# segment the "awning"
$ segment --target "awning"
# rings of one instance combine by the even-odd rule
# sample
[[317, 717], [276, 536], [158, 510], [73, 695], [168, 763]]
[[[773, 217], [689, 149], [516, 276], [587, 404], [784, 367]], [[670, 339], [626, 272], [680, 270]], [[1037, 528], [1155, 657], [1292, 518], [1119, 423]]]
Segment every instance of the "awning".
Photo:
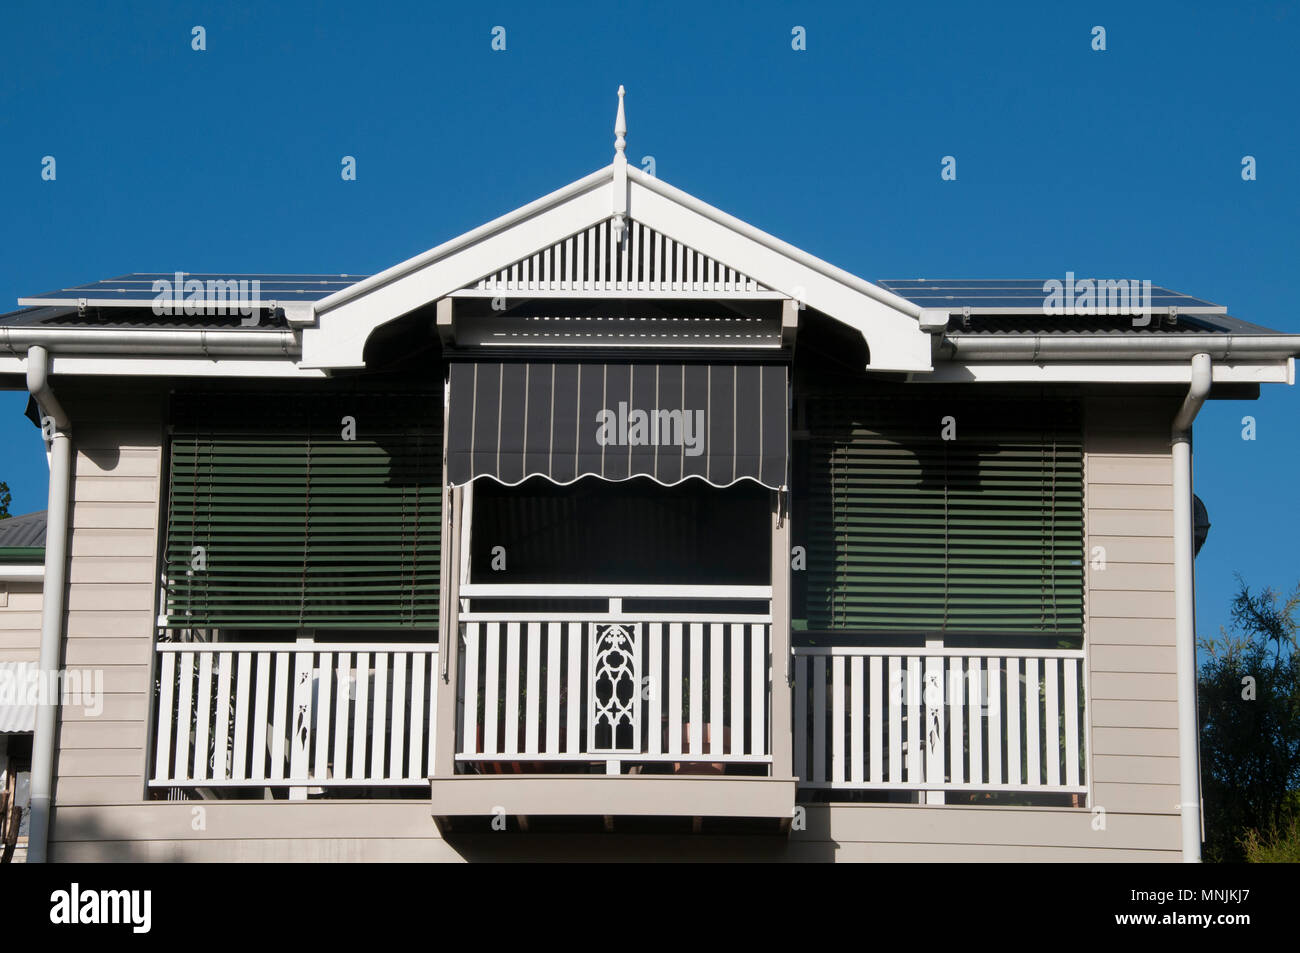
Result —
[[774, 489], [786, 486], [788, 434], [787, 367], [778, 365], [611, 363], [607, 364], [495, 363], [452, 363], [448, 415], [448, 465], [450, 482], [458, 486], [485, 476], [511, 486], [536, 475], [564, 485], [587, 475], [615, 481], [646, 475], [667, 486], [695, 477], [721, 487], [748, 479]]
[[0, 662], [0, 733], [33, 732], [35, 725], [37, 664], [33, 662], [9, 662]]

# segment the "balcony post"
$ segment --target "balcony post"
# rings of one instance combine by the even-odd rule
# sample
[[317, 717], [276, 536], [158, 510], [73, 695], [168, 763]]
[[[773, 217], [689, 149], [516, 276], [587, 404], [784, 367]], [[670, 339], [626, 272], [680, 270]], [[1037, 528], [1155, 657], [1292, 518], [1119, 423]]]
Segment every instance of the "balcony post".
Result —
[[434, 680], [436, 690], [435, 723], [429, 727], [435, 733], [434, 761], [431, 768], [434, 777], [450, 777], [454, 774], [458, 720], [459, 625], [461, 560], [460, 533], [463, 492], [460, 487], [447, 487], [445, 499], [441, 546], [442, 564], [441, 574], [442, 590], [439, 623], [439, 667]]
[[771, 648], [770, 671], [770, 707], [769, 728], [771, 735], [772, 777], [790, 777], [793, 773], [792, 729], [791, 725], [790, 644], [791, 581], [790, 560], [790, 520], [784, 508], [787, 493], [775, 491], [771, 493], [771, 583], [772, 587], [770, 641]]

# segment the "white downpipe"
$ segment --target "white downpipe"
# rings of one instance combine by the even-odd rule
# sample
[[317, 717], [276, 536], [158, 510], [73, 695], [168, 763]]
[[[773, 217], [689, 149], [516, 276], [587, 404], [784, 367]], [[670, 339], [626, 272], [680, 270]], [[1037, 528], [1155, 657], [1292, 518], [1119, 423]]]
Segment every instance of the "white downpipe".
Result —
[[47, 520], [43, 600], [38, 670], [45, 688], [55, 687], [37, 705], [31, 772], [29, 844], [27, 858], [29, 863], [45, 862], [52, 800], [54, 749], [61, 691], [54, 675], [61, 668], [62, 638], [66, 595], [71, 465], [70, 420], [49, 386], [49, 354], [43, 346], [32, 346], [28, 352], [27, 379], [29, 391], [41, 409], [42, 420], [50, 419], [53, 424]]
[[1175, 624], [1178, 698], [1181, 834], [1183, 860], [1187, 863], [1199, 863], [1201, 859], [1201, 818], [1195, 615], [1192, 467], [1192, 425], [1211, 388], [1211, 357], [1204, 352], [1192, 357], [1190, 388], [1172, 426], [1172, 450], [1174, 509]]

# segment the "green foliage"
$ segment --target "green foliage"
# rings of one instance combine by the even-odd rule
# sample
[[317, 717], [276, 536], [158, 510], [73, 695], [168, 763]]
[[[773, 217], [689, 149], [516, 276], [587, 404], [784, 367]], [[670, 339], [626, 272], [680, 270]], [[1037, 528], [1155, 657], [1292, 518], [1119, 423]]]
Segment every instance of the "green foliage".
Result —
[[1240, 588], [1232, 603], [1232, 625], [1217, 638], [1201, 642], [1207, 656], [1199, 671], [1199, 703], [1201, 726], [1201, 761], [1206, 830], [1206, 859], [1221, 861], [1242, 861], [1253, 854], [1258, 857], [1281, 855], [1295, 846], [1295, 824], [1300, 815], [1295, 792], [1300, 791], [1300, 654], [1297, 650], [1297, 610], [1300, 606], [1300, 587], [1286, 599], [1267, 587], [1256, 595], [1239, 579]]
[[5, 481], [0, 481], [0, 519], [10, 518], [9, 506], [12, 500], [10, 489]]
[[1296, 811], [1295, 798], [1292, 798], [1290, 821], [1280, 827], [1272, 827], [1262, 834], [1253, 829], [1247, 831], [1240, 841], [1248, 863], [1300, 863], [1300, 811]]

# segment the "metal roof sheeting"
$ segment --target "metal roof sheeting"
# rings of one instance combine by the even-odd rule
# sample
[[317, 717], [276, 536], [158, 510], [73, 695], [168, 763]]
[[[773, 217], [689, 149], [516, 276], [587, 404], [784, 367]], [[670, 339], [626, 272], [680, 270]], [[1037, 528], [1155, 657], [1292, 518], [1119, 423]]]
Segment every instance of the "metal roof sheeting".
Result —
[[47, 514], [45, 510], [0, 520], [0, 548], [31, 547], [41, 547], [45, 545]]

